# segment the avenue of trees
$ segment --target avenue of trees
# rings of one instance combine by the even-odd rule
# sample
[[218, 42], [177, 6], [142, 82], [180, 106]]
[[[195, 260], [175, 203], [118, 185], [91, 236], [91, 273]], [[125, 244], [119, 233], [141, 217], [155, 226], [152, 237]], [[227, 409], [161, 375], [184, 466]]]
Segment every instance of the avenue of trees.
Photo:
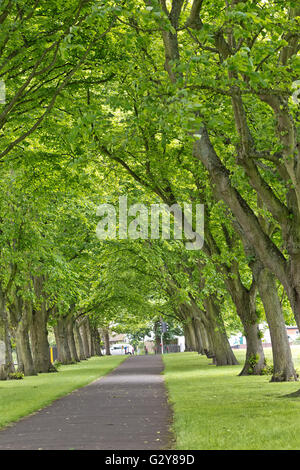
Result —
[[[5, 364], [1, 366], [0, 379], [15, 371], [11, 348], [16, 347], [19, 370], [28, 375], [56, 370], [50, 362], [48, 331], [54, 331], [60, 362], [67, 364], [101, 353], [99, 331], [107, 338], [108, 325], [117, 324], [136, 332], [162, 317], [183, 327], [187, 350], [204, 354], [218, 366], [238, 364], [228, 340], [231, 331], [243, 331], [247, 341], [246, 361], [241, 366], [241, 375], [263, 374], [267, 367], [258, 324], [266, 321], [270, 330], [274, 365], [271, 381], [297, 380], [285, 324], [296, 324], [300, 331], [300, 183], [299, 102], [296, 88], [299, 84], [299, 5], [294, 0], [69, 0], [1, 0], [0, 5], [0, 80], [5, 84], [6, 100], [0, 107], [0, 339], [5, 346]], [[148, 238], [99, 240], [96, 235], [98, 205], [102, 203], [118, 204], [118, 196], [127, 196], [129, 204], [203, 204], [205, 209], [205, 235], [202, 250], [186, 250], [184, 241]]]

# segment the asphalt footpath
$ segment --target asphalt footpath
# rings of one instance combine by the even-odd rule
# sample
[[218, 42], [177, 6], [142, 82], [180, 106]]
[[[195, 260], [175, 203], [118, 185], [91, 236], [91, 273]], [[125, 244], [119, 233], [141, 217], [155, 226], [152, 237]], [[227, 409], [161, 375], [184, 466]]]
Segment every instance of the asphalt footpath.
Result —
[[172, 415], [167, 400], [167, 395], [163, 377], [163, 363], [160, 355], [130, 356], [122, 364], [109, 374], [80, 389], [54, 402], [49, 406], [35, 413], [0, 431], [0, 450], [110, 450], [150, 450], [171, 449], [172, 437], [170, 430]]

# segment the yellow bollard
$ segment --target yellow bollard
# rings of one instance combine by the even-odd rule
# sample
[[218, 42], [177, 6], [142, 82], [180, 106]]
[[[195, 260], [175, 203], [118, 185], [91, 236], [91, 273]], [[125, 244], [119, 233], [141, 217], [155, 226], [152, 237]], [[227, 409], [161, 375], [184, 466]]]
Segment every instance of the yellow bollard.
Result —
[[53, 349], [54, 348], [50, 347], [50, 360], [52, 364], [54, 363], [53, 356]]

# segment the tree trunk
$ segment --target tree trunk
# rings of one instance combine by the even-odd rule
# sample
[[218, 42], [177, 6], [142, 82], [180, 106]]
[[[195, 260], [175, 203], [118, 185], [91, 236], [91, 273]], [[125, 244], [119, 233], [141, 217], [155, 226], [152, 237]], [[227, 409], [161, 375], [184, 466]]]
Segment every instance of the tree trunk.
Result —
[[184, 329], [185, 345], [185, 352], [188, 352], [193, 350], [192, 348], [192, 344], [190, 335], [190, 331], [188, 327], [188, 324], [185, 323], [184, 325]]
[[229, 292], [236, 307], [237, 313], [243, 325], [244, 331], [244, 335], [246, 338], [247, 347], [245, 363], [243, 368], [239, 375], [241, 376], [248, 375], [260, 375], [266, 364], [264, 352], [257, 322], [258, 317], [256, 310], [256, 286], [253, 282], [251, 289], [247, 290], [240, 281], [238, 272], [237, 270], [235, 278], [228, 278], [226, 282]]
[[95, 352], [95, 355], [100, 356], [102, 356], [103, 355], [101, 349], [101, 340], [99, 332], [97, 328], [98, 327], [93, 326], [92, 328], [91, 326], [91, 332], [93, 340]]
[[231, 348], [227, 337], [223, 320], [219, 311], [219, 308], [212, 298], [208, 298], [204, 300], [204, 304], [206, 309], [208, 324], [207, 328], [212, 342], [213, 350], [215, 358], [215, 362], [217, 366], [232, 365], [237, 365], [238, 362]]
[[[36, 375], [33, 358], [31, 350], [29, 335], [29, 327], [31, 319], [31, 305], [27, 302], [23, 302], [20, 306], [22, 309], [21, 317], [18, 322], [16, 330], [16, 342], [19, 360], [23, 368], [23, 372], [25, 376], [29, 376]], [[20, 370], [20, 363], [19, 368]]]
[[90, 347], [91, 355], [93, 358], [96, 354], [95, 351], [95, 344], [94, 337], [92, 333], [92, 329], [89, 323], [88, 328], [89, 337]]
[[37, 373], [45, 373], [50, 372], [55, 370], [51, 363], [50, 356], [48, 337], [47, 324], [47, 315], [44, 314], [46, 312], [33, 310], [32, 313], [32, 319], [30, 329], [30, 334], [32, 351], [34, 364], [34, 368]]
[[67, 337], [70, 351], [71, 355], [72, 362], [78, 362], [80, 361], [77, 350], [76, 345], [74, 333], [74, 318], [71, 314], [67, 320], [66, 330], [67, 328]]
[[79, 358], [81, 360], [86, 360], [86, 359], [83, 342], [79, 327], [77, 322], [75, 320], [74, 326], [75, 340]]
[[68, 341], [67, 326], [68, 321], [66, 317], [63, 317], [58, 315], [56, 323], [54, 327], [54, 331], [56, 340], [57, 350], [58, 353], [57, 360], [63, 364], [67, 365], [73, 363], [72, 359]]
[[82, 338], [84, 350], [84, 353], [86, 358], [90, 358], [91, 356], [89, 340], [88, 336], [88, 332], [86, 327], [87, 321], [85, 318], [80, 327], [80, 331]]
[[297, 380], [297, 375], [294, 368], [291, 351], [286, 330], [285, 322], [283, 316], [274, 275], [268, 270], [262, 267], [257, 274], [258, 278], [258, 286], [260, 295], [264, 306], [267, 322], [269, 326], [272, 345], [274, 372], [271, 381], [281, 382], [286, 381]]
[[0, 364], [0, 381], [6, 380], [8, 379], [9, 369], [7, 365], [5, 364]]
[[90, 321], [88, 317], [85, 326], [86, 328], [88, 341], [90, 354], [91, 357], [95, 356], [95, 350], [93, 338], [90, 325]]
[[17, 347], [21, 362], [23, 366], [23, 371], [25, 376], [30, 376], [37, 375], [35, 370], [34, 363], [31, 351], [29, 336], [28, 330], [21, 321], [18, 326], [16, 333], [16, 337]]
[[212, 358], [215, 364], [215, 359], [214, 361], [215, 356], [213, 352], [213, 349], [211, 339], [209, 334], [208, 333], [206, 328], [201, 321], [200, 323], [199, 321], [199, 325], [202, 332], [203, 343], [204, 347], [204, 353], [208, 358]]
[[198, 347], [196, 339], [196, 336], [193, 324], [192, 318], [189, 318], [187, 321], [187, 327], [189, 332], [190, 350], [193, 351], [198, 351]]
[[111, 355], [110, 348], [110, 343], [109, 332], [108, 328], [104, 328], [106, 329], [103, 329], [104, 338], [105, 346], [106, 355]]
[[258, 323], [244, 323], [244, 332], [246, 339], [247, 343], [247, 347], [245, 363], [243, 368], [239, 375], [241, 376], [248, 375], [261, 375], [262, 371], [266, 365], [265, 357], [262, 342], [259, 333]]
[[5, 294], [0, 287], [0, 326], [2, 339], [5, 346], [5, 363], [2, 368], [2, 375], [4, 378], [7, 374], [16, 372], [15, 370], [12, 353], [11, 338], [10, 333], [8, 316], [6, 306], [6, 301]]
[[49, 313], [47, 310], [46, 305], [45, 294], [43, 289], [45, 280], [43, 276], [35, 276], [33, 280], [35, 294], [40, 305], [39, 310], [35, 308], [31, 310], [31, 319], [30, 332], [31, 346], [35, 371], [38, 373], [56, 372], [55, 367], [51, 364], [47, 325], [48, 321]]
[[16, 344], [16, 349], [17, 362], [18, 366], [17, 368], [17, 372], [22, 373], [25, 375], [24, 372], [24, 364], [22, 358], [21, 359], [20, 346], [18, 344], [17, 335], [15, 336]]
[[193, 327], [194, 329], [196, 342], [197, 346], [197, 350], [198, 354], [205, 354], [204, 349], [204, 341], [202, 335], [203, 335], [202, 330], [200, 325], [201, 321], [197, 318], [193, 317]]

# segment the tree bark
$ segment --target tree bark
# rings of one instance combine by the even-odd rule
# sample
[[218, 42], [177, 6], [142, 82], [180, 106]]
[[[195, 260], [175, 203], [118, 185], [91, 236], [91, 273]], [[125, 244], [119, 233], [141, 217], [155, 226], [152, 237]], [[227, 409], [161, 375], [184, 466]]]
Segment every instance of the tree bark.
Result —
[[193, 351], [193, 348], [191, 340], [190, 331], [188, 327], [188, 324], [185, 323], [184, 325], [184, 329], [185, 345], [185, 352], [188, 352]]
[[90, 346], [88, 335], [87, 326], [87, 319], [84, 319], [81, 324], [80, 329], [80, 331], [82, 338], [84, 350], [84, 353], [86, 358], [90, 358], [91, 357]]
[[96, 355], [95, 350], [95, 345], [94, 336], [92, 332], [92, 328], [89, 320], [88, 325], [88, 334], [90, 346], [91, 355], [92, 357]]
[[245, 322], [243, 325], [244, 329], [244, 333], [246, 338], [247, 344], [246, 357], [244, 366], [242, 370], [239, 375], [241, 376], [250, 375], [261, 375], [262, 371], [266, 366], [265, 356], [264, 353], [263, 346], [259, 332], [258, 323]]
[[99, 332], [97, 327], [93, 326], [92, 328], [91, 326], [91, 332], [93, 340], [94, 345], [95, 355], [100, 356], [102, 356], [103, 355], [101, 349], [101, 340]]
[[34, 366], [34, 362], [32, 354], [29, 336], [29, 332], [32, 314], [32, 308], [30, 302], [26, 301], [17, 301], [21, 299], [16, 299], [16, 306], [19, 311], [15, 312], [16, 322], [16, 342], [19, 366], [18, 370], [23, 372], [25, 376], [31, 376], [37, 374]]
[[14, 373], [15, 370], [12, 353], [11, 339], [10, 332], [8, 315], [6, 305], [6, 297], [4, 293], [0, 286], [0, 326], [2, 337], [3, 342], [5, 346], [5, 364], [3, 365], [1, 375], [4, 377], [10, 373]]
[[35, 370], [34, 363], [31, 351], [29, 336], [28, 329], [28, 325], [24, 325], [23, 321], [20, 321], [16, 333], [16, 339], [18, 351], [22, 365], [23, 365], [23, 371], [25, 376], [30, 376], [37, 375]]
[[32, 352], [34, 364], [34, 368], [37, 373], [44, 373], [49, 372], [54, 370], [50, 358], [47, 324], [47, 315], [43, 311], [32, 310], [32, 318], [30, 328], [30, 335]]
[[270, 271], [262, 267], [257, 274], [259, 291], [264, 307], [267, 321], [270, 331], [272, 346], [274, 368], [274, 372], [271, 381], [281, 382], [286, 381], [297, 380], [297, 375], [294, 368], [291, 351], [286, 330], [285, 322], [282, 312], [280, 301], [278, 297], [277, 287], [274, 276]]
[[109, 330], [108, 328], [104, 328], [103, 331], [105, 347], [106, 355], [111, 355], [110, 349], [110, 345]]
[[67, 320], [67, 326], [66, 324], [68, 342], [71, 356], [72, 362], [78, 362], [80, 361], [76, 345], [74, 331], [74, 323], [75, 323], [73, 315], [69, 315], [69, 316]]
[[16, 346], [16, 350], [17, 362], [18, 366], [17, 368], [17, 372], [22, 373], [25, 375], [24, 372], [24, 364], [22, 359], [21, 356], [20, 350], [20, 346], [18, 345], [17, 334], [15, 336]]
[[86, 360], [85, 352], [82, 337], [80, 332], [80, 328], [77, 321], [75, 321], [74, 326], [75, 340], [77, 348], [78, 354], [80, 360]]
[[67, 325], [68, 321], [66, 317], [58, 315], [54, 329], [58, 355], [57, 358], [58, 362], [60, 362], [65, 365], [73, 363], [72, 359], [68, 340]]
[[55, 367], [51, 364], [47, 325], [48, 323], [49, 313], [46, 307], [46, 301], [43, 289], [44, 284], [44, 280], [43, 276], [38, 276], [33, 279], [34, 289], [39, 305], [39, 309], [36, 308], [32, 308], [31, 313], [30, 338], [35, 371], [38, 373], [44, 373], [56, 371]]
[[231, 365], [237, 365], [238, 362], [230, 346], [226, 333], [224, 324], [219, 309], [217, 305], [212, 298], [206, 298], [203, 303], [204, 303], [208, 320], [207, 325], [208, 331], [211, 338], [215, 358], [215, 362], [217, 366]]
[[237, 313], [243, 325], [244, 330], [244, 334], [246, 338], [247, 347], [245, 363], [243, 368], [239, 375], [241, 376], [248, 375], [260, 375], [266, 365], [265, 356], [257, 322], [258, 318], [256, 310], [256, 286], [254, 282], [249, 290], [245, 288], [240, 279], [238, 269], [237, 269], [232, 273], [236, 276], [226, 278], [226, 284], [229, 292], [236, 307]]
[[197, 318], [193, 317], [192, 323], [193, 321], [193, 327], [195, 332], [195, 336], [197, 345], [197, 350], [198, 354], [205, 354], [204, 349], [204, 343], [202, 330], [200, 325], [201, 321]]
[[198, 351], [198, 347], [196, 339], [196, 336], [193, 324], [193, 322], [192, 318], [189, 318], [187, 321], [187, 327], [189, 334], [190, 351]]

